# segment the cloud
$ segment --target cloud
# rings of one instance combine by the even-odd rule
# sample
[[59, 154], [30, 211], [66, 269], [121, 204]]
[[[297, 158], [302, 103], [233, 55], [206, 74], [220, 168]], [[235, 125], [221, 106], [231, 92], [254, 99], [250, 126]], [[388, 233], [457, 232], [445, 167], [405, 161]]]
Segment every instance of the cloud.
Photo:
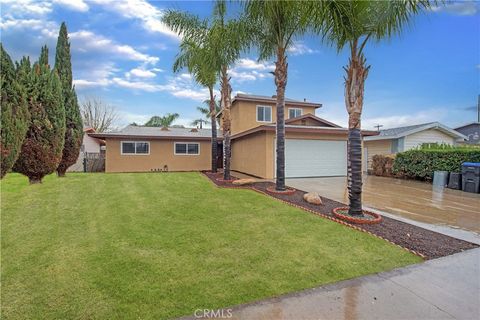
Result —
[[180, 39], [178, 35], [167, 27], [161, 20], [163, 15], [163, 11], [154, 6], [145, 0], [131, 0], [127, 1], [111, 0], [89, 0], [93, 3], [103, 6], [105, 10], [113, 11], [126, 18], [140, 21], [142, 25], [147, 31], [160, 33], [176, 39]]
[[274, 70], [275, 66], [270, 63], [258, 62], [254, 60], [247, 58], [243, 58], [238, 61], [233, 68], [228, 71], [234, 82], [254, 81], [258, 79], [263, 79], [271, 76], [270, 72]]
[[288, 50], [289, 53], [294, 56], [308, 54], [312, 54], [317, 53], [320, 51], [311, 48], [309, 47], [304, 43], [300, 41], [291, 46]]
[[479, 5], [476, 1], [461, 1], [463, 2], [456, 1], [448, 2], [444, 5], [440, 5], [436, 6], [431, 9], [434, 12], [442, 12], [449, 13], [455, 15], [473, 15], [477, 14], [480, 10]]
[[112, 40], [87, 30], [78, 30], [80, 31], [70, 33], [70, 37], [73, 49], [83, 52], [94, 51], [105, 53], [115, 54], [116, 56], [130, 60], [139, 61], [154, 64], [158, 62], [159, 58], [142, 53], [128, 45], [119, 44]]
[[87, 4], [84, 0], [53, 0], [54, 3], [57, 4], [64, 6], [72, 10], [76, 11], [85, 12], [89, 10], [89, 6]]
[[17, 16], [34, 15], [44, 15], [52, 11], [52, 4], [48, 2], [43, 1], [29, 0], [2, 0], [2, 16], [13, 14]]
[[133, 77], [142, 78], [152, 78], [156, 77], [156, 73], [154, 72], [158, 72], [159, 68], [154, 68], [150, 70], [145, 69], [141, 68], [134, 68], [125, 74], [126, 78], [129, 79]]

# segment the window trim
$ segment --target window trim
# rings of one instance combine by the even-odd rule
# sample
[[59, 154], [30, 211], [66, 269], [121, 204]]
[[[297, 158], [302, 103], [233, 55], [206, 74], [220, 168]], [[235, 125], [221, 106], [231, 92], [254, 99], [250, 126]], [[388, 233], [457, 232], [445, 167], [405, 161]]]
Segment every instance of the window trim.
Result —
[[[150, 142], [148, 141], [120, 141], [120, 152], [123, 157], [123, 155], [128, 156], [146, 156], [150, 155]], [[123, 143], [134, 143], [135, 145], [135, 152], [133, 153], [124, 153], [123, 150]], [[137, 153], [136, 150], [136, 144], [139, 143], [146, 143], [148, 146], [148, 153]]]
[[[272, 113], [272, 106], [262, 105], [256, 105], [256, 121], [262, 123], [272, 123], [273, 114]], [[270, 120], [268, 121], [262, 121], [258, 119], [258, 109], [259, 107], [268, 108], [270, 109]], [[265, 114], [264, 115], [265, 117]]]
[[[198, 142], [174, 142], [174, 155], [177, 156], [199, 156], [201, 152], [201, 144]], [[188, 153], [188, 144], [197, 144], [198, 146], [198, 153], [194, 154], [192, 154]], [[177, 153], [176, 150], [176, 145], [179, 144], [185, 144], [186, 146], [186, 153]]]
[[303, 108], [293, 107], [292, 108], [288, 108], [288, 113], [289, 119], [291, 119], [290, 114], [290, 110], [300, 110], [300, 115], [293, 118], [295, 118], [303, 115]]

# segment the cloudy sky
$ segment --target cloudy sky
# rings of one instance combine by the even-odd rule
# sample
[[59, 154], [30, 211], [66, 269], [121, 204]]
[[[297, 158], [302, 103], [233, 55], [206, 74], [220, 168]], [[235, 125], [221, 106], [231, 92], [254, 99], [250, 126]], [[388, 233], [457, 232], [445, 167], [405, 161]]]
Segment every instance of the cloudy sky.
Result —
[[[121, 117], [118, 126], [133, 122], [144, 123], [150, 116], [173, 112], [181, 114], [180, 124], [188, 124], [199, 116], [195, 108], [208, 96], [206, 90], [195, 85], [187, 73], [172, 73], [172, 63], [178, 50], [179, 38], [160, 22], [163, 11], [170, 8], [188, 11], [206, 18], [211, 11], [212, 3], [207, 1], [85, 0], [56, 0], [45, 2], [33, 0], [1, 0], [1, 41], [14, 60], [26, 54], [36, 61], [42, 44], [48, 44], [52, 62], [60, 23], [65, 20], [70, 35], [75, 83], [79, 97], [98, 96], [117, 107]], [[475, 106], [480, 85], [480, 5], [476, 2], [453, 2], [419, 16], [398, 37], [379, 43], [371, 43], [365, 52], [371, 68], [366, 87], [363, 121], [363, 128], [370, 128], [381, 123], [385, 128], [434, 121], [438, 121], [453, 126], [476, 120]], [[347, 62], [347, 52], [338, 53], [311, 35], [297, 40], [289, 55], [289, 74], [287, 97], [318, 102], [324, 104], [316, 115], [346, 126], [347, 120], [343, 97], [343, 67]], [[258, 61], [254, 53], [246, 53], [231, 70], [233, 92], [269, 95], [275, 94], [273, 79], [269, 72], [273, 69], [272, 61]]]

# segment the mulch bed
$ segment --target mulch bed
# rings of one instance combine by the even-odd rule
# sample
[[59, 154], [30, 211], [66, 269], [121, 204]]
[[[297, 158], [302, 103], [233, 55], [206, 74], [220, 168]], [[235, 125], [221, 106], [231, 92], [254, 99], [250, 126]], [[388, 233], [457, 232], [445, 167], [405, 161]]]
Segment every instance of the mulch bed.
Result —
[[235, 186], [231, 182], [219, 181], [215, 179], [222, 177], [222, 173], [203, 172], [212, 182], [221, 187], [251, 189], [255, 190], [268, 196], [287, 202], [293, 206], [300, 207], [310, 212], [359, 230], [373, 234], [373, 235], [384, 239], [423, 257], [426, 259], [432, 259], [441, 257], [479, 247], [478, 245], [451, 237], [432, 231], [384, 216], [381, 222], [377, 224], [367, 224], [359, 225], [336, 219], [331, 212], [334, 208], [346, 206], [344, 204], [321, 196], [324, 205], [316, 205], [310, 204], [303, 200], [303, 196], [306, 192], [301, 190], [297, 190], [291, 195], [268, 193], [267, 188], [275, 185], [270, 182], [258, 182], [252, 185], [246, 186]]

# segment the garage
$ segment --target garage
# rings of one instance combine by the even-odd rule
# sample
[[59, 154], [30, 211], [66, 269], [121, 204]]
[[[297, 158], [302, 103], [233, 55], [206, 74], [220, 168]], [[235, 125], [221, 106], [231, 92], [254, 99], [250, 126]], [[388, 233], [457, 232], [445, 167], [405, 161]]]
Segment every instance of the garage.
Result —
[[286, 178], [299, 177], [317, 177], [340, 176], [346, 176], [347, 172], [347, 141], [320, 140], [286, 139], [285, 154]]

